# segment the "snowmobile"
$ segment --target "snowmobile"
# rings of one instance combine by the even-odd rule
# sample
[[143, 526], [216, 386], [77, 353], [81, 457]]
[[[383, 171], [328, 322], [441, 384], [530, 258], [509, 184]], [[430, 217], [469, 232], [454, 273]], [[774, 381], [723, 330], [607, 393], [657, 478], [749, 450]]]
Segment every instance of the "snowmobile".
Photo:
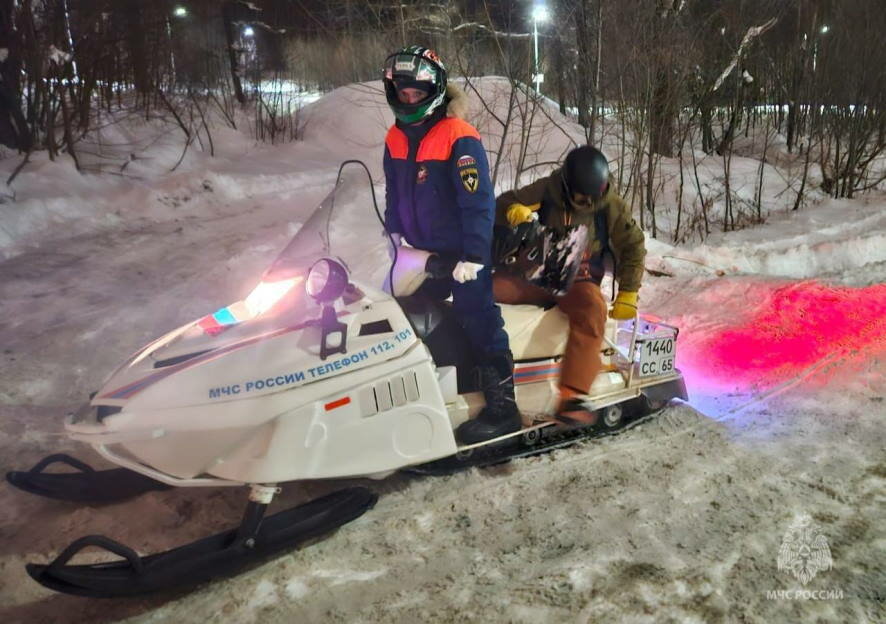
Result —
[[[619, 430], [677, 397], [687, 399], [683, 378], [674, 365], [677, 329], [649, 317], [608, 325], [601, 372], [586, 399], [587, 409], [600, 414], [597, 424], [571, 428], [542, 418], [556, 394], [559, 359], [565, 348], [567, 319], [556, 307], [502, 306], [515, 361], [516, 396], [527, 425], [521, 431], [482, 443], [459, 447], [454, 428], [483, 408], [483, 399], [471, 374], [471, 350], [445, 302], [427, 301], [413, 293], [426, 277], [440, 271], [440, 257], [403, 246], [386, 277], [361, 256], [367, 233], [378, 231], [381, 218], [369, 178], [375, 212], [364, 209], [367, 185], [340, 171], [336, 185], [244, 299], [170, 332], [131, 355], [81, 408], [66, 417], [65, 428], [70, 438], [86, 443], [119, 468], [98, 470], [68, 455], [51, 455], [27, 471], [8, 472], [7, 480], [22, 490], [56, 499], [103, 504], [170, 487], [248, 486], [249, 500], [239, 527], [160, 553], [145, 556], [106, 536], [87, 536], [74, 541], [49, 564], [27, 564], [29, 576], [52, 590], [89, 597], [118, 597], [183, 587], [237, 572], [254, 563], [327, 534], [365, 513], [376, 503], [376, 494], [366, 487], [350, 487], [267, 517], [264, 512], [284, 481], [383, 476], [402, 470], [423, 474], [441, 474], [550, 450], [589, 437]], [[71, 560], [86, 547], [102, 548], [120, 559], [91, 564], [71, 564]], [[46, 472], [54, 464], [68, 465], [74, 471]]]

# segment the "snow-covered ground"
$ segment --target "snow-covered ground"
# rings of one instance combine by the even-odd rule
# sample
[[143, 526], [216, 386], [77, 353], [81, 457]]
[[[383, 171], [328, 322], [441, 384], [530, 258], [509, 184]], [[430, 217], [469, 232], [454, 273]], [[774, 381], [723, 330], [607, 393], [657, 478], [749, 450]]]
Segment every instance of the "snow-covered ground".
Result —
[[[886, 344], [886, 197], [874, 195], [855, 200], [827, 200], [792, 214], [774, 199], [766, 226], [711, 237], [704, 245], [675, 247], [652, 239], [640, 307], [680, 327], [678, 364], [686, 375], [691, 402], [667, 407], [658, 418], [612, 437], [501, 466], [441, 478], [394, 477], [365, 484], [382, 494], [375, 509], [321, 542], [190, 593], [131, 600], [95, 601], [54, 594], [27, 578], [24, 562], [45, 561], [81, 534], [107, 534], [145, 553], [169, 548], [238, 523], [245, 493], [231, 489], [181, 490], [148, 494], [124, 504], [91, 507], [52, 502], [0, 487], [0, 622], [382, 622], [795, 621], [874, 622], [886, 620], [886, 446], [884, 388]], [[132, 121], [102, 139], [103, 153], [121, 158], [116, 175], [79, 175], [65, 159], [53, 163], [35, 154], [0, 206], [0, 470], [24, 469], [51, 452], [64, 451], [101, 466], [95, 454], [63, 437], [61, 421], [130, 352], [169, 329], [242, 298], [330, 187], [342, 159], [364, 158], [380, 184], [381, 142], [390, 119], [376, 82], [338, 90], [307, 107], [304, 141], [275, 147], [258, 146], [234, 131], [218, 131], [214, 160], [192, 149], [176, 172], [168, 173], [181, 154], [180, 136]], [[828, 543], [833, 565], [804, 584], [776, 563], [786, 535], [801, 513], [812, 517], [811, 529]], [[273, 505], [281, 509], [345, 485], [340, 481], [290, 485]], [[555, 160], [569, 142], [565, 134], [542, 127], [537, 160]], [[381, 236], [355, 232], [370, 267], [383, 267], [387, 257]], [[489, 144], [497, 143], [495, 123], [475, 105], [475, 121]], [[500, 82], [485, 79], [479, 89], [492, 102]], [[582, 131], [554, 113], [551, 117], [577, 139]], [[12, 158], [0, 161], [4, 180], [18, 163]], [[368, 200], [346, 206], [351, 210], [372, 210]]]

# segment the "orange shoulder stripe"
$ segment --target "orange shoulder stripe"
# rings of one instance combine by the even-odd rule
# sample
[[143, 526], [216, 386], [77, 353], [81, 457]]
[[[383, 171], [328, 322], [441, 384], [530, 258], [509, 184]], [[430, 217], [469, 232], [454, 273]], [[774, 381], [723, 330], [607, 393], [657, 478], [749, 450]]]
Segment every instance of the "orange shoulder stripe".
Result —
[[389, 130], [386, 137], [385, 142], [391, 157], [395, 159], [406, 159], [408, 155], [408, 140], [405, 134], [401, 129], [394, 125]]
[[453, 143], [462, 138], [469, 137], [480, 139], [479, 133], [472, 125], [465, 121], [457, 118], [445, 118], [436, 124], [423, 139], [419, 148], [417, 157], [417, 161], [438, 160], [449, 160]]

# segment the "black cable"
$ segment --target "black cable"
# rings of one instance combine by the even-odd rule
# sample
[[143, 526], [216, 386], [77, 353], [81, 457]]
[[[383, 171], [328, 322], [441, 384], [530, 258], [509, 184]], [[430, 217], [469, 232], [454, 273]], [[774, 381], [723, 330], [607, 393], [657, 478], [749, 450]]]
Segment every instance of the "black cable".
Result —
[[[373, 206], [377, 217], [390, 241], [393, 251], [393, 256], [391, 266], [389, 272], [389, 282], [392, 296], [394, 296], [393, 271], [395, 265], [398, 257], [398, 249], [395, 243], [392, 235], [388, 230], [384, 219], [380, 212], [378, 205], [371, 173], [366, 164], [362, 161], [358, 159], [349, 159], [341, 163], [336, 180], [335, 187], [337, 190], [345, 166], [351, 164], [359, 164], [365, 171], [369, 180]], [[334, 195], [333, 197], [333, 212], [334, 210]]]

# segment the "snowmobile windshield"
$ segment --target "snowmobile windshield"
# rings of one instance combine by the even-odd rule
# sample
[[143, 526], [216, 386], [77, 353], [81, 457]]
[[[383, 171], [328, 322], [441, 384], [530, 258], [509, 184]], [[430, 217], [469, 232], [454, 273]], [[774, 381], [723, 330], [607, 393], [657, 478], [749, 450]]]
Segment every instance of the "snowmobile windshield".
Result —
[[372, 185], [366, 171], [358, 164], [348, 164], [342, 171], [336, 185], [309, 217], [262, 277], [262, 282], [276, 282], [293, 277], [306, 277], [313, 264], [323, 258], [330, 258], [343, 264], [352, 280], [381, 287], [389, 266], [381, 224], [373, 204], [374, 198]]
[[321, 304], [306, 294], [305, 285], [311, 269], [318, 260], [329, 258], [343, 265], [352, 281], [381, 286], [389, 266], [379, 220], [373, 207], [373, 190], [365, 170], [358, 166], [347, 166], [335, 186], [315, 209], [308, 213], [302, 226], [262, 276], [260, 281], [246, 298], [204, 317], [197, 323], [207, 334], [215, 334], [231, 326], [285, 310], [299, 317], [312, 318], [319, 314]]

